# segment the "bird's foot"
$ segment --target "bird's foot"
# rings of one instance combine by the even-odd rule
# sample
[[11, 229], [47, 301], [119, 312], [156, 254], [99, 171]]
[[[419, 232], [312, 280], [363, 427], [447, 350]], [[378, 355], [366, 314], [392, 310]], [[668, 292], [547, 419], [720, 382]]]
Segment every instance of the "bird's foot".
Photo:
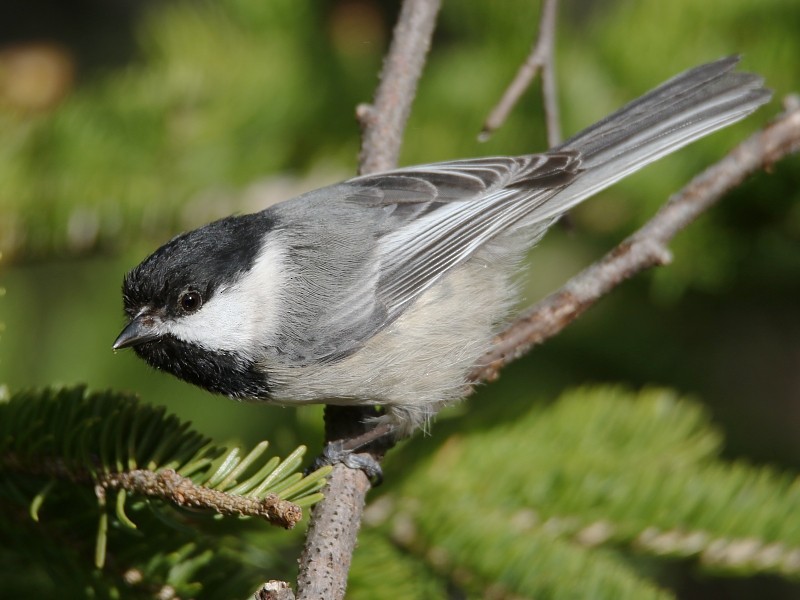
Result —
[[349, 468], [361, 470], [365, 473], [374, 487], [380, 485], [383, 480], [383, 473], [379, 460], [387, 450], [395, 444], [394, 427], [382, 424], [354, 437], [335, 440], [326, 445], [321, 455], [317, 457], [306, 472], [311, 472], [323, 466], [341, 463]]
[[327, 444], [323, 450], [322, 454], [316, 458], [308, 470], [312, 472], [323, 466], [330, 465], [334, 465], [340, 463], [352, 469], [361, 470], [366, 474], [373, 487], [376, 487], [382, 483], [383, 479], [383, 472], [379, 461], [371, 455], [366, 453], [356, 453], [356, 450], [345, 447], [346, 440], [337, 440]]

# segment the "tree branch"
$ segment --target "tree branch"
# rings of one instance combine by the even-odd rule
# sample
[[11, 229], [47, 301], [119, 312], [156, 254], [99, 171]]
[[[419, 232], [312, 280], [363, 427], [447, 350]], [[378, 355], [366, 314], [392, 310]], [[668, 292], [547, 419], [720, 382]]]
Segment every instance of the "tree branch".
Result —
[[533, 347], [555, 335], [616, 286], [644, 269], [670, 262], [671, 255], [667, 245], [677, 233], [695, 220], [723, 196], [756, 171], [766, 168], [787, 155], [800, 150], [800, 101], [792, 96], [785, 103], [786, 111], [766, 127], [740, 144], [718, 163], [696, 177], [678, 193], [672, 196], [651, 220], [598, 261], [568, 281], [561, 289], [540, 301], [523, 314], [495, 339], [491, 351], [484, 356], [470, 376], [471, 381], [493, 380], [497, 377], [500, 369], [529, 351]]
[[62, 459], [38, 455], [35, 466], [13, 452], [0, 457], [0, 466], [8, 470], [29, 475], [39, 475], [80, 484], [93, 484], [96, 497], [103, 499], [108, 490], [124, 490], [131, 493], [160, 499], [178, 506], [213, 510], [221, 514], [258, 517], [266, 519], [270, 524], [291, 530], [302, 518], [302, 509], [292, 502], [281, 499], [272, 493], [262, 499], [245, 497], [199, 485], [171, 469], [158, 470], [138, 469], [123, 471], [104, 471], [98, 466], [97, 471], [90, 472], [84, 465], [68, 463]]
[[300, 559], [300, 572], [298, 576], [298, 599], [344, 599], [352, 555], [363, 514], [366, 495], [370, 488], [370, 483], [363, 471], [337, 464], [330, 476], [324, 492], [325, 498], [314, 507], [307, 535], [305, 547]]
[[107, 489], [117, 490], [122, 489], [138, 494], [163, 499], [178, 506], [208, 509], [227, 515], [254, 516], [267, 519], [271, 524], [289, 529], [293, 528], [302, 517], [302, 510], [293, 503], [281, 499], [273, 493], [261, 499], [243, 497], [198, 485], [171, 469], [156, 472], [144, 469], [137, 469], [129, 471], [102, 474], [97, 477], [96, 493], [102, 497]]
[[542, 92], [548, 143], [551, 148], [557, 146], [562, 139], [557, 98], [557, 89], [555, 75], [555, 54], [554, 50], [557, 0], [544, 0], [541, 11], [538, 36], [526, 61], [522, 64], [513, 80], [498, 103], [492, 110], [486, 120], [479, 135], [479, 141], [486, 141], [505, 121], [513, 108], [540, 70], [542, 74]]
[[357, 107], [356, 114], [362, 128], [362, 146], [359, 162], [359, 174], [368, 174], [392, 169], [397, 165], [404, 130], [416, 92], [417, 83], [422, 72], [430, 46], [441, 0], [404, 0], [389, 51], [386, 57], [379, 85], [372, 105], [362, 104]]
[[[373, 104], [358, 106], [357, 116], [362, 128], [362, 144], [359, 173], [366, 174], [390, 169], [397, 164], [403, 133], [430, 45], [441, 0], [404, 0]], [[351, 560], [362, 518], [365, 498], [371, 484], [363, 472], [337, 464], [328, 478], [323, 500], [314, 507], [300, 563], [297, 591], [298, 600], [337, 600], [344, 597]], [[362, 432], [363, 411], [357, 408], [326, 406], [326, 441], [353, 437]]]

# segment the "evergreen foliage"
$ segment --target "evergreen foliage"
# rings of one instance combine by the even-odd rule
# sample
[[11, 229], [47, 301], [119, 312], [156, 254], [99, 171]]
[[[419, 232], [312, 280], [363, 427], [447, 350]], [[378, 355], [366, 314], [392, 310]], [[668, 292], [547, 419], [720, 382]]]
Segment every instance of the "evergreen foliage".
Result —
[[[119, 324], [118, 284], [124, 271], [169, 236], [217, 217], [251, 209], [354, 174], [358, 143], [353, 107], [371, 97], [397, 3], [363, 2], [300, 3], [290, 0], [200, 0], [191, 2], [154, 2], [136, 25], [136, 52], [123, 67], [81, 79], [59, 106], [44, 112], [16, 110], [3, 104], [0, 66], [0, 242], [9, 296], [2, 299], [0, 391], [0, 596], [11, 598], [245, 598], [266, 578], [293, 580], [302, 532], [267, 527], [261, 518], [231, 518], [102, 485], [112, 474], [173, 469], [195, 484], [245, 498], [273, 493], [307, 507], [317, 499], [324, 472], [306, 478], [297, 472], [305, 444], [321, 439], [319, 411], [262, 409], [264, 417], [152, 374], [108, 349]], [[390, 453], [386, 484], [375, 492], [354, 560], [348, 598], [668, 598], [674, 594], [665, 568], [680, 564], [714, 582], [768, 576], [772, 582], [797, 582], [800, 571], [800, 488], [796, 473], [796, 431], [797, 283], [800, 279], [800, 170], [795, 157], [741, 190], [676, 240], [674, 265], [626, 285], [564, 335], [482, 392], [467, 415], [443, 414], [428, 438], [418, 438]], [[681, 69], [734, 52], [744, 52], [744, 69], [761, 72], [779, 97], [798, 86], [800, 47], [797, 0], [620, 1], [561, 3], [557, 63], [565, 133], [574, 132]], [[482, 120], [530, 48], [539, 6], [530, 0], [445, 2], [428, 68], [419, 89], [404, 145], [403, 164], [543, 149], [544, 138], [535, 88], [488, 144], [475, 142]], [[579, 236], [554, 231], [536, 251], [536, 282], [522, 289], [528, 299], [542, 295], [616, 242], [692, 175], [766, 120], [772, 107], [620, 184], [574, 213]], [[216, 427], [214, 440], [245, 440], [250, 452], [211, 441], [174, 416], [118, 392], [87, 392], [83, 386], [14, 392], [59, 381], [89, 381], [91, 385], [145, 391], [142, 396]], [[728, 446], [705, 408], [666, 389], [577, 388], [550, 404], [536, 403], [578, 382], [593, 380], [693, 390], [714, 404], [713, 420], [725, 423]], [[789, 432], [783, 455], [773, 449], [762, 421], [774, 413]], [[347, 21], [351, 6], [361, 6], [370, 21]], [[266, 458], [266, 436], [286, 459]], [[751, 451], [763, 460], [731, 459]]]
[[421, 461], [399, 490], [383, 499], [381, 531], [436, 570], [470, 588], [500, 586], [508, 596], [530, 598], [670, 598], [632, 557], [642, 555], [693, 560], [697, 569], [727, 577], [771, 573], [796, 580], [800, 572], [800, 482], [796, 474], [720, 459], [721, 438], [700, 406], [665, 390], [649, 389], [637, 394], [617, 387], [591, 387], [570, 391], [549, 407], [532, 410], [513, 423], [464, 436], [453, 434], [433, 455]]
[[135, 596], [169, 586], [180, 596], [193, 595], [230, 583], [255, 584], [257, 580], [237, 574], [239, 562], [246, 562], [247, 545], [224, 535], [247, 530], [241, 522], [219, 526], [208, 510], [197, 512], [198, 502], [187, 503], [196, 508], [192, 513], [172, 507], [161, 490], [153, 489], [144, 497], [126, 485], [108, 486], [130, 474], [174, 472], [196, 485], [197, 489], [182, 487], [178, 492], [185, 496], [210, 490], [228, 494], [211, 507], [222, 513], [245, 513], [236, 499], [262, 500], [272, 494], [306, 507], [318, 500], [329, 466], [306, 476], [296, 472], [306, 449], [302, 446], [285, 459], [263, 457], [268, 445], [265, 441], [246, 454], [240, 448], [220, 448], [162, 409], [139, 403], [134, 398], [113, 392], [91, 393], [79, 388], [21, 392], [0, 404], [0, 500], [8, 507], [3, 513], [2, 531], [16, 542], [3, 552], [19, 549], [29, 556], [33, 569], [20, 570], [16, 560], [9, 562], [8, 581], [23, 583], [22, 572], [35, 581], [31, 573], [43, 568], [60, 591], [90, 590], [100, 597], [128, 589]]

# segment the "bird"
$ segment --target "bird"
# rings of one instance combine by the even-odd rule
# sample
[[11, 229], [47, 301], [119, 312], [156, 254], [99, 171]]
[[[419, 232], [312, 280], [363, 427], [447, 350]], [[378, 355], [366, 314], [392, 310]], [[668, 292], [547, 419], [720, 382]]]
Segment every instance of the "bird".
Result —
[[515, 156], [498, 156], [434, 163], [360, 176], [297, 196], [255, 213], [230, 216], [172, 238], [125, 275], [122, 288], [124, 309], [129, 321], [112, 345], [114, 349], [131, 348], [151, 366], [212, 392], [237, 399], [292, 406], [319, 403], [348, 406], [381, 406], [380, 414], [371, 419], [399, 439], [427, 426], [439, 410], [463, 396], [469, 372], [486, 352], [517, 299], [516, 281], [525, 255], [562, 215], [584, 200], [648, 164], [746, 116], [771, 99], [761, 77], [735, 70], [739, 57], [731, 56], [685, 71], [546, 152]]

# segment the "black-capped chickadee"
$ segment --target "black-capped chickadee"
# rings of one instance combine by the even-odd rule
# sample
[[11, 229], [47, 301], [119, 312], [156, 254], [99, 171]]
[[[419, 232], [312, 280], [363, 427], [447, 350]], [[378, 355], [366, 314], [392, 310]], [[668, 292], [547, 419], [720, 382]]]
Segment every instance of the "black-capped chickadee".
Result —
[[685, 72], [546, 153], [442, 162], [356, 178], [302, 195], [257, 213], [225, 218], [172, 239], [126, 275], [123, 286], [124, 308], [131, 320], [113, 344], [115, 349], [131, 347], [152, 366], [211, 391], [239, 399], [253, 399], [286, 405], [313, 403], [384, 406], [383, 420], [401, 438], [427, 422], [441, 407], [464, 393], [467, 373], [485, 353], [514, 300], [513, 278], [523, 255], [565, 211], [641, 167], [751, 113], [771, 97], [758, 76], [732, 71], [739, 58], [730, 57]]

